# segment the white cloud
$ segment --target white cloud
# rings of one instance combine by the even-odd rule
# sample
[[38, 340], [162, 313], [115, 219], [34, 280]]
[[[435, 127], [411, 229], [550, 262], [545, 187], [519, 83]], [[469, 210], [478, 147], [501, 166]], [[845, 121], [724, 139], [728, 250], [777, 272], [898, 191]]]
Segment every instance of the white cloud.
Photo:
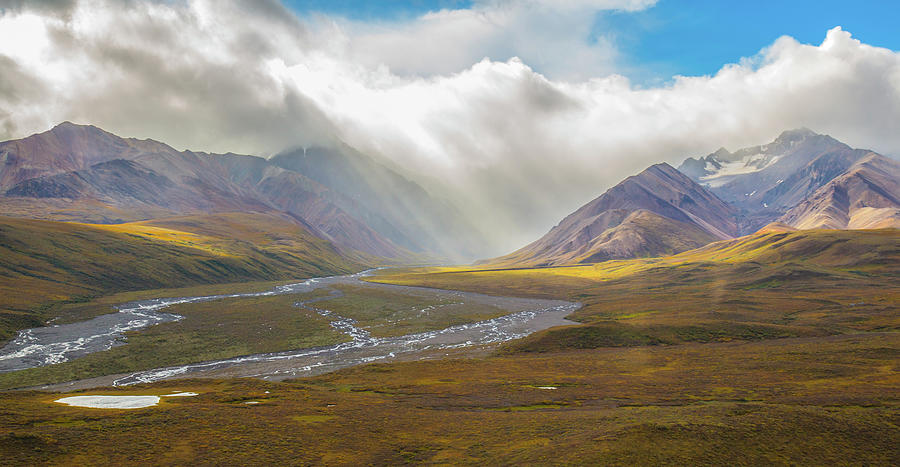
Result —
[[[302, 23], [274, 2], [127, 3], [84, 0], [64, 15], [52, 15], [43, 10], [13, 9], [0, 16], [0, 36], [28, 23], [28, 44], [0, 37], [0, 140], [43, 130], [62, 120], [92, 123], [122, 135], [157, 138], [182, 148], [267, 154], [289, 146], [339, 138], [364, 151], [387, 158], [433, 189], [451, 195], [489, 226], [507, 250], [536, 238], [567, 213], [625, 177], [661, 160], [677, 163], [686, 156], [703, 154], [723, 145], [732, 148], [766, 142], [785, 129], [802, 126], [830, 134], [853, 145], [900, 155], [900, 53], [862, 44], [840, 28], [832, 29], [821, 45], [805, 45], [786, 36], [738, 64], [725, 65], [715, 76], [677, 77], [665, 87], [638, 89], [613, 72], [615, 51], [602, 44], [592, 46], [563, 31], [563, 20], [581, 24], [566, 12], [584, 8], [640, 8], [640, 3], [570, 1], [558, 24], [546, 31], [547, 43], [530, 43], [521, 26], [536, 19], [523, 12], [558, 2], [480, 2], [471, 10], [437, 12], [403, 24], [361, 25], [324, 17]], [[573, 79], [572, 61], [563, 59], [569, 52], [600, 56], [590, 78]], [[535, 50], [547, 54], [539, 74], [533, 67]], [[511, 58], [481, 60], [499, 46]], [[485, 10], [503, 19], [478, 23]]]
[[340, 52], [355, 62], [371, 66], [387, 66], [391, 71], [402, 75], [443, 74], [452, 73], [468, 67], [486, 57], [499, 62], [518, 57], [537, 70], [554, 77], [580, 79], [599, 73], [610, 73], [614, 68], [618, 53], [603, 35], [591, 41], [594, 15], [601, 10], [639, 10], [651, 6], [657, 0], [489, 0], [475, 3], [471, 9], [443, 10], [428, 13], [411, 22], [353, 22], [338, 18], [320, 17], [310, 26], [326, 33], [337, 33], [346, 36], [337, 42]]

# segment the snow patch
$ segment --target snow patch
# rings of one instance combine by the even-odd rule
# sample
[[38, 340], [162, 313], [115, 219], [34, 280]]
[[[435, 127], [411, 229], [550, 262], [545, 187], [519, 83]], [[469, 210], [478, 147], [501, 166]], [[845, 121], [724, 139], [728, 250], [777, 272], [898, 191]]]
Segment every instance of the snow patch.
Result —
[[55, 402], [77, 407], [96, 408], [119, 409], [135, 409], [156, 406], [159, 402], [161, 397], [186, 397], [197, 396], [199, 393], [191, 392], [181, 392], [158, 396], [151, 395], [129, 396], [95, 395], [73, 396], [62, 398], [55, 401]]
[[730, 177], [758, 172], [776, 163], [781, 157], [780, 155], [772, 157], [769, 154], [760, 153], [746, 156], [736, 161], [718, 161], [719, 167], [708, 161], [704, 169], [709, 173], [699, 179], [708, 182], [711, 187], [718, 187], [723, 185], [729, 181], [728, 177]]
[[92, 396], [74, 396], [62, 398], [55, 401], [55, 402], [77, 407], [96, 408], [119, 409], [134, 409], [150, 407], [158, 404], [160, 400], [160, 396], [107, 396], [96, 395]]

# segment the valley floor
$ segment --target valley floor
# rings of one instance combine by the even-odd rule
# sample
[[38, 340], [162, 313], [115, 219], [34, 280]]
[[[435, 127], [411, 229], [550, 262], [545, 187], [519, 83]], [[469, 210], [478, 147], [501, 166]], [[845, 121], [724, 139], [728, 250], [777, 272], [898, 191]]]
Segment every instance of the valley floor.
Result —
[[198, 392], [199, 397], [163, 398], [159, 406], [135, 410], [85, 409], [54, 403], [61, 395], [38, 392], [0, 393], [0, 447], [5, 461], [18, 463], [95, 464], [312, 464], [351, 465], [420, 462], [439, 464], [511, 464], [700, 465], [895, 465], [900, 458], [896, 442], [900, 434], [897, 363], [900, 340], [896, 332], [762, 341], [519, 354], [483, 358], [369, 365], [291, 382], [273, 383], [256, 380], [206, 380], [172, 381], [88, 394], [164, 394], [183, 391]]
[[[0, 453], [5, 462], [69, 464], [315, 464], [340, 465], [422, 463], [436, 464], [751, 465], [898, 465], [900, 457], [900, 307], [900, 231], [830, 231], [766, 234], [717, 244], [673, 257], [610, 262], [567, 268], [500, 270], [433, 268], [386, 271], [370, 280], [395, 284], [437, 287], [498, 295], [579, 301], [585, 305], [569, 317], [580, 324], [550, 329], [467, 358], [370, 364], [306, 378], [279, 382], [244, 379], [169, 380], [151, 384], [77, 392], [81, 395], [158, 395], [196, 391], [198, 397], [162, 398], [158, 406], [132, 410], [74, 408], [57, 403], [60, 393], [29, 391], [0, 392]], [[355, 298], [338, 304], [346, 314], [364, 307], [374, 311], [392, 300], [347, 290]], [[374, 319], [369, 325], [389, 335], [391, 329], [379, 327], [386, 315], [372, 311], [357, 318]], [[215, 310], [196, 310], [197, 316], [215, 314]]]
[[[30, 330], [0, 351], [0, 389], [33, 387], [69, 389], [102, 385], [124, 385], [187, 376], [252, 376], [278, 380], [300, 375], [317, 374], [360, 363], [406, 358], [511, 340], [541, 329], [574, 323], [561, 319], [577, 308], [577, 304], [560, 301], [524, 299], [361, 282], [358, 274], [311, 279], [248, 294], [186, 296], [178, 294], [120, 305], [124, 311], [98, 316], [88, 321], [70, 322], [104, 311], [111, 312], [110, 296], [70, 310], [64, 325]], [[148, 296], [149, 292], [138, 294], [118, 294], [113, 297]], [[130, 329], [126, 332], [112, 333], [109, 328]], [[238, 284], [235, 288], [253, 290], [253, 286]], [[201, 287], [170, 292], [201, 291]], [[162, 303], [170, 305], [147, 312]], [[153, 324], [158, 317], [166, 322]], [[220, 285], [209, 290], [223, 290]]]

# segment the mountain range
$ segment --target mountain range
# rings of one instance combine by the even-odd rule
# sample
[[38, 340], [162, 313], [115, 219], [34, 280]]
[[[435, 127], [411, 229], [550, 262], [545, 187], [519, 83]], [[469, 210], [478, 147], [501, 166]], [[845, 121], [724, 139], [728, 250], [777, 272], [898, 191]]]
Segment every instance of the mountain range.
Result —
[[848, 171], [858, 162], [869, 156], [884, 160], [885, 157], [864, 149], [855, 149], [829, 136], [818, 134], [805, 128], [784, 132], [771, 143], [745, 148], [730, 152], [723, 148], [704, 157], [686, 159], [678, 169], [683, 172], [721, 198], [738, 209], [741, 234], [748, 234], [779, 218], [789, 210], [803, 202], [817, 190]]
[[[0, 215], [58, 221], [114, 225], [192, 217], [190, 227], [197, 234], [215, 214], [250, 213], [265, 215], [265, 224], [275, 230], [295, 229], [333, 244], [340, 255], [359, 264], [459, 261], [482, 253], [485, 235], [452, 202], [436, 197], [401, 172], [345, 145], [293, 149], [268, 158], [246, 155], [179, 151], [159, 141], [122, 138], [93, 126], [65, 122], [44, 133], [0, 143]], [[855, 149], [831, 137], [803, 128], [784, 132], [771, 143], [730, 151], [724, 148], [705, 156], [687, 159], [677, 168], [662, 162], [626, 179], [569, 215], [538, 240], [508, 255], [481, 262], [496, 267], [551, 266], [673, 254], [765, 229], [859, 229], [900, 227], [900, 163], [872, 151]]]
[[391, 169], [346, 146], [335, 149], [313, 148], [283, 153], [269, 159], [254, 156], [180, 151], [157, 141], [122, 138], [95, 127], [65, 122], [46, 132], [0, 144], [0, 214], [55, 220], [101, 223], [118, 223], [180, 215], [231, 212], [281, 212], [290, 214], [315, 235], [332, 242], [348, 253], [359, 253], [393, 261], [419, 261], [430, 258], [458, 259], [471, 254], [466, 245], [477, 245], [475, 230], [451, 204], [430, 195], [426, 190]]
[[868, 150], [852, 148], [831, 137], [802, 128], [784, 132], [771, 143], [730, 152], [724, 148], [703, 157], [686, 159], [677, 170], [666, 163], [654, 165], [634, 176], [629, 177], [565, 218], [540, 239], [508, 255], [481, 262], [492, 267], [528, 267], [600, 262], [604, 260], [667, 255], [694, 249], [715, 241], [750, 234], [759, 230], [900, 228], [900, 163]]

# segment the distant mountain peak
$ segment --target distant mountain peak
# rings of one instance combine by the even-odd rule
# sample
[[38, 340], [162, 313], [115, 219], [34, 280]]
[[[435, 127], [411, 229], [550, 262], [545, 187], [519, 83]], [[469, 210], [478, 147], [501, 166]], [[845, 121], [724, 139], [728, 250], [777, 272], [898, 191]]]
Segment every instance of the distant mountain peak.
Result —
[[69, 132], [78, 131], [88, 131], [108, 133], [103, 130], [93, 125], [86, 125], [73, 123], [70, 121], [63, 121], [50, 129], [49, 133]]
[[682, 186], [694, 185], [696, 183], [677, 169], [665, 162], [652, 165], [636, 175], [627, 178], [621, 183], [624, 184], [630, 181], [646, 181], [652, 183], [657, 183], [659, 176]]
[[731, 152], [729, 151], [723, 146], [724, 147], [721, 147], [713, 153], [711, 155], [715, 156], [719, 158], [726, 158], [731, 155]]
[[[678, 179], [687, 178], [681, 172], [666, 162], [662, 162], [651, 165], [642, 171], [623, 180], [622, 183], [625, 183], [631, 180], [637, 180], [655, 176], [665, 176], [671, 178], [673, 177]], [[689, 183], [693, 182], [687, 179]]]
[[38, 139], [46, 141], [55, 140], [65, 146], [71, 146], [73, 149], [80, 146], [89, 152], [92, 151], [103, 152], [101, 148], [87, 149], [88, 147], [96, 145], [128, 145], [127, 139], [118, 136], [93, 125], [86, 125], [73, 123], [69, 121], [63, 121], [50, 129], [50, 130], [32, 135], [25, 139]]
[[804, 126], [782, 132], [775, 140], [767, 144], [738, 149], [728, 155], [718, 152], [699, 158], [689, 158], [678, 168], [692, 179], [712, 190], [719, 197], [742, 211], [741, 228], [742, 233], [750, 233], [776, 219], [832, 179], [843, 173], [871, 152], [867, 150], [854, 149], [828, 135], [820, 134]]
[[837, 142], [837, 141], [827, 135], [818, 133], [806, 127], [798, 128], [784, 131], [773, 141], [772, 145], [785, 145], [802, 143], [810, 139], [822, 139]]
[[807, 127], [800, 127], [798, 128], [783, 131], [776, 140], [783, 139], [789, 139], [802, 138], [810, 136], [820, 135]]

